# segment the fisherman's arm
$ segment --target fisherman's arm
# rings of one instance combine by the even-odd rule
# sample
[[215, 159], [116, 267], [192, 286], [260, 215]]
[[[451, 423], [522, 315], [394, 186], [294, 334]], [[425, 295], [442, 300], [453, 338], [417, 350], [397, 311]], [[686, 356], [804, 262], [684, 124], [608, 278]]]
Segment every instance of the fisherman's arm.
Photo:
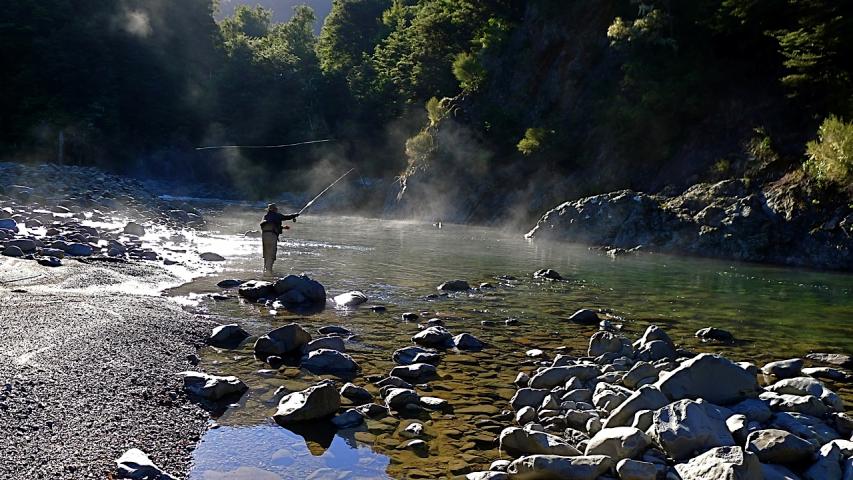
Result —
[[298, 213], [295, 213], [291, 214], [282, 214], [281, 217], [283, 221], [291, 220], [295, 220], [296, 218], [300, 216], [300, 214]]

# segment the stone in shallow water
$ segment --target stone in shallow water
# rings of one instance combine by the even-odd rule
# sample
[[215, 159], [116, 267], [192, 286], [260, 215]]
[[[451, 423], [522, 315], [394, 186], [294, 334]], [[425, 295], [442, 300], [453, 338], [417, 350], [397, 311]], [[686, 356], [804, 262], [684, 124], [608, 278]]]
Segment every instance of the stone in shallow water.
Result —
[[283, 397], [279, 403], [278, 409], [273, 417], [279, 424], [286, 424], [317, 420], [329, 417], [338, 411], [340, 404], [340, 395], [331, 383], [322, 383], [298, 392], [292, 393]]
[[313, 340], [304, 346], [303, 349], [305, 353], [321, 349], [326, 349], [335, 350], [341, 352], [345, 352], [346, 349], [344, 339], [338, 336], [326, 336]]
[[452, 340], [452, 336], [448, 330], [440, 326], [433, 326], [423, 330], [412, 337], [412, 341], [416, 344], [427, 347], [438, 347], [440, 348], [449, 346]]
[[543, 432], [534, 430], [528, 426], [524, 428], [510, 427], [506, 428], [500, 433], [500, 449], [511, 454], [522, 455], [542, 454], [551, 455], [564, 455], [568, 456], [577, 455], [581, 455], [579, 451], [560, 437]]
[[227, 324], [225, 325], [221, 325], [214, 328], [209, 339], [209, 344], [216, 346], [230, 346], [238, 343], [250, 335], [237, 324]]
[[400, 410], [411, 404], [418, 405], [420, 398], [414, 390], [401, 388], [391, 388], [385, 397], [387, 407], [391, 410]]
[[358, 371], [359, 367], [351, 356], [336, 350], [321, 348], [320, 349], [311, 351], [307, 355], [302, 357], [301, 363], [301, 367], [315, 374], [335, 373], [353, 373]]
[[409, 365], [415, 363], [428, 363], [435, 364], [439, 362], [441, 357], [439, 353], [435, 350], [422, 348], [415, 346], [406, 347], [396, 350], [392, 355], [392, 360], [399, 365]]
[[364, 416], [357, 409], [350, 409], [345, 412], [334, 417], [331, 421], [337, 428], [342, 429], [357, 427], [364, 422]]
[[600, 319], [595, 311], [588, 309], [580, 309], [570, 316], [568, 320], [574, 323], [585, 325], [596, 325], [600, 323]]
[[417, 364], [404, 365], [393, 368], [390, 373], [391, 376], [407, 379], [419, 379], [419, 378], [432, 376], [436, 374], [437, 370], [434, 365], [425, 363], [415, 363]]
[[539, 279], [558, 280], [562, 280], [563, 278], [558, 272], [552, 269], [541, 269], [533, 273], [533, 277]]
[[482, 341], [472, 335], [468, 333], [463, 333], [456, 336], [452, 339], [454, 345], [457, 349], [464, 350], [481, 350], [487, 345]]
[[734, 338], [733, 334], [725, 330], [714, 327], [707, 327], [696, 331], [695, 336], [703, 340], [710, 340], [722, 342], [732, 342]]
[[467, 281], [461, 280], [452, 280], [443, 283], [437, 287], [437, 290], [442, 291], [449, 291], [454, 292], [465, 291], [470, 290], [470, 286]]
[[371, 393], [364, 388], [348, 382], [341, 388], [340, 393], [341, 396], [350, 400], [358, 404], [358, 402], [366, 403], [372, 401], [373, 397]]
[[204, 252], [200, 254], [200, 258], [203, 260], [216, 262], [225, 261], [224, 257], [216, 253], [212, 252]]
[[330, 326], [325, 326], [321, 327], [317, 330], [319, 334], [326, 335], [337, 335], [344, 336], [353, 334], [349, 329], [341, 326], [332, 325]]
[[335, 296], [333, 300], [337, 306], [342, 307], [353, 307], [367, 302], [369, 298], [365, 294], [359, 291], [351, 291]]
[[304, 345], [311, 341], [311, 335], [298, 324], [292, 323], [278, 328], [259, 338], [254, 345], [254, 351], [257, 356], [261, 358], [265, 358], [271, 355], [281, 356], [294, 353], [299, 352]]
[[215, 401], [227, 396], [237, 394], [241, 394], [248, 389], [247, 385], [234, 376], [217, 376], [198, 372], [186, 371], [179, 374], [183, 376], [185, 390], [194, 395], [207, 399]]
[[243, 283], [241, 280], [235, 279], [225, 279], [217, 283], [217, 286], [221, 288], [233, 288], [238, 287]]

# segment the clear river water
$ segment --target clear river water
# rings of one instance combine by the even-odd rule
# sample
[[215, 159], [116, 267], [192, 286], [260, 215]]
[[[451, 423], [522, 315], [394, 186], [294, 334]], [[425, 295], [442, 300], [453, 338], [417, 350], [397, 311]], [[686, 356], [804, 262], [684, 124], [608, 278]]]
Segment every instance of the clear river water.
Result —
[[[220, 270], [169, 292], [177, 300], [224, 323], [238, 323], [255, 337], [294, 320], [314, 333], [322, 325], [341, 325], [356, 333], [346, 348], [363, 370], [351, 381], [379, 394], [365, 376], [386, 374], [393, 365], [390, 356], [394, 349], [409, 345], [418, 325], [400, 320], [402, 312], [418, 312], [423, 320], [440, 316], [453, 334], [469, 332], [490, 344], [483, 352], [447, 352], [439, 366], [439, 378], [420, 389], [423, 394], [447, 399], [453, 412], [422, 415], [427, 451], [405, 450], [402, 430], [415, 419], [387, 418], [337, 432], [320, 424], [297, 432], [278, 426], [270, 419], [282, 394], [312, 385], [321, 378], [291, 366], [274, 369], [252, 356], [252, 338], [232, 351], [205, 347], [199, 367], [211, 373], [239, 376], [251, 390], [219, 417], [195, 450], [191, 480], [238, 479], [246, 480], [313, 479], [441, 478], [485, 468], [500, 456], [495, 439], [502, 425], [492, 419], [504, 409], [515, 390], [511, 383], [520, 370], [533, 371], [537, 362], [524, 354], [535, 347], [551, 357], [556, 351], [583, 352], [595, 328], [572, 324], [565, 320], [579, 308], [602, 309], [634, 339], [650, 324], [662, 326], [683, 348], [720, 353], [734, 359], [758, 363], [816, 352], [853, 353], [853, 275], [654, 254], [641, 254], [611, 258], [580, 245], [526, 241], [520, 233], [477, 227], [397, 222], [373, 219], [306, 215], [282, 236], [275, 274], [305, 273], [325, 285], [329, 296], [357, 289], [369, 296], [368, 304], [388, 307], [386, 312], [376, 313], [366, 308], [338, 309], [329, 303], [324, 311], [306, 316], [238, 301], [235, 291], [225, 292], [231, 298], [216, 302], [203, 294], [223, 291], [215, 285], [224, 278], [261, 279], [260, 239], [240, 235], [256, 228], [261, 214], [236, 207], [213, 218], [208, 232], [200, 240], [206, 247], [227, 257]], [[485, 281], [496, 287], [434, 299], [427, 298], [441, 282], [460, 278], [476, 286]], [[704, 344], [694, 337], [695, 330], [709, 326], [730, 330], [738, 340], [732, 345]], [[532, 279], [531, 273], [541, 268], [555, 268], [566, 280], [557, 282]], [[853, 393], [833, 385], [849, 402]], [[518, 325], [506, 326], [505, 319], [518, 319]]]

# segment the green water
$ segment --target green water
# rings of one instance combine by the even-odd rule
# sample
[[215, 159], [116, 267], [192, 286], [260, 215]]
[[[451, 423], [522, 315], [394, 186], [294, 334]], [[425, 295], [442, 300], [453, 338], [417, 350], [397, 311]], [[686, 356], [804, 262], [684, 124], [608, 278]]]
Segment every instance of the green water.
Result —
[[[615, 323], [623, 323], [626, 334], [635, 338], [651, 323], [665, 327], [676, 342], [692, 350], [718, 352], [737, 360], [765, 361], [803, 355], [812, 351], [853, 353], [853, 276], [651, 254], [611, 258], [572, 244], [529, 242], [518, 235], [485, 228], [393, 222], [356, 218], [307, 216], [282, 237], [276, 274], [305, 272], [325, 285], [329, 296], [356, 289], [370, 296], [369, 305], [385, 305], [388, 312], [376, 314], [366, 309], [337, 310], [331, 306], [319, 314], [303, 317], [232, 300], [217, 302], [203, 300], [195, 307], [225, 322], [238, 322], [254, 336], [295, 320], [310, 330], [328, 324], [343, 325], [359, 335], [346, 346], [363, 370], [353, 382], [379, 392], [362, 377], [386, 373], [393, 365], [389, 356], [394, 349], [409, 345], [418, 325], [400, 321], [402, 311], [422, 312], [423, 318], [442, 317], [453, 334], [469, 332], [491, 344], [485, 351], [474, 353], [447, 352], [439, 366], [439, 375], [422, 394], [446, 398], [455, 410], [449, 414], [433, 413], [422, 418], [430, 450], [421, 454], [398, 448], [407, 440], [398, 434], [411, 420], [388, 418], [335, 434], [321, 430], [296, 433], [275, 425], [270, 418], [282, 393], [276, 389], [297, 390], [311, 385], [319, 378], [291, 366], [275, 371], [252, 357], [251, 340], [235, 350], [205, 349], [200, 366], [209, 372], [238, 375], [252, 390], [217, 420], [219, 427], [207, 433], [196, 451], [191, 479], [386, 478], [439, 478], [487, 467], [490, 462], [501, 457], [493, 440], [502, 423], [491, 418], [505, 408], [513, 391], [510, 384], [519, 370], [533, 370], [536, 364], [523, 354], [528, 348], [540, 348], [552, 355], [561, 347], [580, 354], [594, 329], [566, 323], [565, 318], [579, 308], [606, 308]], [[233, 235], [257, 227], [257, 213], [235, 210], [214, 220], [207, 245], [228, 258], [221, 273], [198, 280], [177, 290], [174, 295], [219, 291], [214, 284], [224, 278], [261, 278], [260, 240]], [[458, 278], [475, 285], [488, 281], [498, 288], [436, 300], [424, 299], [440, 282]], [[733, 345], [702, 344], [693, 337], [694, 331], [710, 325], [732, 331], [739, 341]], [[553, 267], [567, 280], [552, 282], [531, 279], [531, 271]], [[845, 398], [853, 399], [853, 393], [833, 384]], [[508, 317], [520, 320], [518, 326], [505, 326]], [[518, 278], [511, 281], [498, 279], [502, 274]], [[496, 326], [481, 326], [483, 320], [495, 321]]]

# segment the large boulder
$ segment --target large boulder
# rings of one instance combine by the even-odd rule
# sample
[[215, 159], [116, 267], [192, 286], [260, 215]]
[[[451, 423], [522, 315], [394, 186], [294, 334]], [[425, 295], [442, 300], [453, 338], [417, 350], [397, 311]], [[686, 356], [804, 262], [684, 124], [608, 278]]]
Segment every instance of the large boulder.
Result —
[[385, 395], [385, 401], [389, 410], [393, 410], [400, 411], [410, 404], [418, 405], [420, 401], [420, 397], [414, 390], [405, 388], [390, 388]]
[[682, 480], [702, 480], [715, 479], [738, 480], [763, 480], [763, 476], [761, 464], [757, 456], [749, 452], [745, 452], [740, 446], [726, 446], [712, 449], [684, 463], [678, 464], [674, 468]]
[[645, 410], [656, 410], [668, 404], [670, 400], [659, 390], [652, 386], [647, 385], [636, 391], [611, 412], [604, 425], [605, 428], [610, 428], [629, 425], [631, 424], [637, 412]]
[[243, 394], [249, 387], [235, 376], [220, 376], [212, 375], [200, 372], [187, 371], [180, 373], [184, 381], [184, 389], [191, 394], [209, 400], [215, 401], [227, 396], [237, 394]]
[[415, 344], [427, 347], [446, 348], [452, 343], [452, 336], [448, 330], [440, 326], [433, 326], [425, 329], [413, 336], [412, 340]]
[[[274, 292], [283, 303], [291, 303], [296, 304], [303, 303], [316, 304], [326, 302], [326, 292], [323, 285], [304, 274], [301, 275], [289, 275], [276, 281], [273, 286]], [[288, 300], [301, 300], [297, 302]]]
[[510, 400], [510, 404], [514, 411], [518, 412], [522, 408], [527, 407], [538, 408], [546, 397], [552, 393], [547, 389], [521, 388], [514, 395]]
[[238, 290], [239, 295], [251, 301], [257, 301], [263, 298], [269, 298], [273, 296], [275, 291], [274, 292], [273, 284], [265, 281], [252, 280], [243, 283]]
[[175, 477], [167, 473], [153, 463], [146, 453], [136, 448], [131, 448], [116, 460], [117, 472], [117, 478], [136, 480], [177, 480]]
[[717, 408], [706, 402], [697, 402], [690, 400], [679, 400], [655, 411], [651, 426], [648, 431], [652, 439], [672, 458], [679, 461], [690, 457], [697, 451], [702, 451], [710, 448], [735, 445], [735, 441], [730, 433], [725, 420], [720, 414]]
[[573, 480], [594, 480], [614, 468], [614, 461], [609, 457], [601, 455], [585, 456], [532, 455], [519, 458], [511, 463], [507, 471], [513, 478], [526, 479], [550, 479]]
[[145, 228], [138, 223], [131, 221], [126, 224], [123, 230], [123, 233], [136, 236], [141, 236], [145, 235]]
[[684, 362], [669, 374], [657, 381], [654, 385], [671, 400], [690, 399], [700, 398], [719, 405], [725, 405], [734, 403], [750, 397], [756, 397], [760, 389], [755, 376], [749, 373], [740, 366], [719, 355], [705, 354], [700, 354], [695, 357]]
[[630, 427], [603, 428], [591, 438], [588, 443], [585, 452], [586, 455], [606, 455], [616, 460], [628, 458], [639, 458], [652, 443], [651, 438], [642, 431], [636, 428]]
[[345, 308], [354, 307], [367, 302], [369, 298], [365, 294], [359, 291], [351, 291], [335, 296], [333, 300], [337, 306]]
[[551, 367], [543, 369], [531, 378], [529, 386], [532, 388], [545, 388], [550, 389], [563, 384], [572, 377], [575, 377], [582, 381], [589, 380], [595, 378], [601, 374], [601, 369], [598, 365], [592, 364], [579, 364], [575, 365]]
[[487, 344], [474, 336], [468, 333], [462, 333], [452, 338], [452, 342], [455, 347], [460, 350], [479, 350], [483, 349]]
[[443, 291], [454, 292], [465, 291], [470, 290], [470, 286], [467, 281], [461, 280], [451, 280], [446, 282], [445, 282], [438, 286], [436, 290]]
[[335, 350], [341, 352], [345, 352], [346, 350], [344, 339], [339, 336], [325, 336], [313, 340], [303, 346], [303, 352], [307, 354], [312, 351], [323, 349]]
[[302, 357], [301, 363], [301, 367], [315, 374], [331, 374], [335, 373], [346, 374], [351, 374], [356, 372], [360, 369], [351, 356], [336, 350], [321, 348], [319, 349], [310, 351], [306, 356]]
[[234, 346], [250, 335], [237, 324], [227, 324], [225, 325], [221, 325], [214, 328], [208, 341], [209, 344], [219, 347], [229, 347]]
[[761, 369], [762, 373], [781, 379], [796, 377], [800, 375], [805, 362], [799, 358], [790, 359], [771, 362], [764, 365]]
[[813, 444], [784, 430], [774, 429], [755, 430], [747, 436], [746, 447], [747, 451], [756, 454], [761, 462], [781, 464], [794, 464], [805, 461], [811, 460], [816, 449]]
[[298, 324], [292, 323], [276, 329], [261, 337], [255, 342], [254, 349], [255, 355], [264, 359], [272, 355], [281, 356], [299, 353], [304, 345], [311, 341], [311, 335]]
[[560, 437], [543, 432], [526, 428], [508, 427], [501, 432], [499, 437], [500, 449], [513, 455], [531, 455], [536, 454], [573, 456], [581, 454], [578, 450]]
[[279, 424], [289, 424], [316, 420], [330, 417], [336, 413], [340, 407], [340, 394], [331, 383], [322, 383], [297, 392], [286, 395], [280, 400], [277, 411], [273, 417]]
[[629, 341], [624, 338], [605, 331], [599, 331], [592, 335], [589, 342], [588, 352], [588, 356], [593, 357], [598, 357], [603, 354], [610, 353], [625, 355], [629, 355], [633, 352]]
[[568, 320], [571, 322], [583, 325], [598, 325], [601, 321], [598, 315], [594, 310], [588, 309], [579, 309], [570, 316]]

